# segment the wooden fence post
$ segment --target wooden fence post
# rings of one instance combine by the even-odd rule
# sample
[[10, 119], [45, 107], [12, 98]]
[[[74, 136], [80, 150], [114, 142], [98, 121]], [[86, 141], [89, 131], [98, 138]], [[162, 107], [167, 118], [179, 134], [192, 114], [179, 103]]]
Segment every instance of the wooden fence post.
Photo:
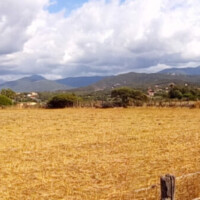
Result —
[[175, 200], [175, 176], [167, 174], [167, 175], [164, 176], [160, 178], [161, 192], [161, 200]]

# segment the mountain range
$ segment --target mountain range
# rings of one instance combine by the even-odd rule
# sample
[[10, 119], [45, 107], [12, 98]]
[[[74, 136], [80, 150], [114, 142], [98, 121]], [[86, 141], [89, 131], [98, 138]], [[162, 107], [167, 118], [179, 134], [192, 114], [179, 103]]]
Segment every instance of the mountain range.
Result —
[[68, 87], [64, 85], [57, 83], [54, 81], [48, 80], [41, 76], [37, 75], [32, 75], [34, 76], [26, 77], [22, 78], [15, 81], [12, 81], [6, 82], [0, 85], [0, 89], [5, 88], [9, 88], [17, 92], [27, 92], [36, 91], [40, 92], [42, 91], [46, 91], [63, 90], [70, 89], [73, 87]]
[[137, 73], [133, 72], [112, 76], [102, 76], [80, 77], [71, 77], [62, 79], [54, 80], [48, 80], [43, 77], [39, 75], [34, 75], [16, 80], [3, 83], [0, 84], [0, 90], [3, 88], [9, 88], [17, 92], [25, 92], [38, 91], [36, 92], [49, 91], [65, 90], [76, 91], [80, 91], [84, 92], [89, 91], [96, 91], [108, 89], [109, 90], [118, 87], [126, 86], [141, 89], [152, 87], [158, 85], [161, 87], [165, 87], [171, 83], [174, 83], [178, 85], [190, 84], [191, 85], [200, 86], [200, 66], [195, 68], [176, 68], [168, 69], [155, 73], [150, 74], [144, 73]]
[[175, 68], [165, 69], [159, 72], [160, 73], [164, 74], [179, 75], [200, 75], [200, 66], [196, 67], [180, 68]]
[[106, 77], [101, 76], [87, 77], [71, 77], [63, 79], [55, 80], [48, 80], [43, 77], [39, 75], [31, 75], [33, 76], [26, 77], [13, 81], [5, 82], [1, 84], [0, 85], [0, 89], [5, 88], [9, 88], [17, 92], [27, 92], [36, 91], [38, 92], [49, 91], [64, 90], [68, 90], [74, 88], [87, 86], [96, 82]]
[[173, 83], [177, 85], [184, 85], [186, 84], [195, 86], [199, 87], [200, 85], [200, 75], [196, 76], [187, 75], [179, 75], [161, 74], [157, 73], [151, 74], [139, 73], [129, 72], [131, 73], [122, 74], [115, 76], [105, 78], [87, 87], [78, 90], [83, 91], [93, 91], [106, 90], [110, 90], [117, 87], [122, 87], [124, 86], [131, 87], [139, 89], [146, 89], [151, 87], [152, 88], [156, 86], [156, 85], [162, 88], [169, 86], [169, 84]]
[[89, 77], [70, 77], [62, 79], [56, 80], [57, 83], [69, 86], [74, 88], [85, 87], [95, 83], [107, 77], [105, 76], [93, 76]]

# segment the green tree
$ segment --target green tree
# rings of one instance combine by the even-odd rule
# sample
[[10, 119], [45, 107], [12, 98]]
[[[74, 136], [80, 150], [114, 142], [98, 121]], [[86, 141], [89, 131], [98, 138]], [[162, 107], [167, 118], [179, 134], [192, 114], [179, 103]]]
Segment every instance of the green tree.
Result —
[[2, 89], [0, 93], [0, 94], [5, 96], [11, 99], [15, 99], [16, 95], [16, 93], [12, 90], [9, 88], [5, 89]]
[[145, 101], [147, 100], [147, 96], [143, 93], [141, 91], [130, 89], [132, 88], [123, 87], [121, 88], [117, 88], [113, 90], [112, 89], [111, 96], [113, 98], [114, 98], [116, 103], [120, 106], [127, 107], [131, 101], [136, 102], [136, 100], [138, 104], [138, 101]]
[[47, 104], [47, 107], [50, 108], [58, 108], [73, 107], [74, 103], [76, 103], [79, 99], [76, 95], [72, 94], [59, 94], [57, 95], [56, 95], [49, 100]]
[[200, 90], [198, 88], [190, 87], [189, 86], [185, 87], [176, 86], [171, 88], [168, 94], [169, 98], [176, 99], [193, 100], [198, 100], [200, 97]]
[[171, 88], [168, 94], [169, 96], [169, 98], [176, 99], [182, 99], [183, 95], [181, 91], [182, 90], [177, 87], [172, 87], [174, 88]]
[[131, 93], [131, 98], [134, 100], [147, 101], [148, 99], [148, 98], [142, 91], [136, 90], [132, 90]]
[[112, 90], [111, 95], [112, 98], [115, 98], [116, 103], [120, 105], [119, 106], [127, 107], [129, 104], [130, 99], [132, 90], [130, 88], [122, 87], [124, 88], [119, 88]]
[[12, 105], [12, 100], [9, 98], [3, 95], [0, 95], [0, 106], [8, 106]]

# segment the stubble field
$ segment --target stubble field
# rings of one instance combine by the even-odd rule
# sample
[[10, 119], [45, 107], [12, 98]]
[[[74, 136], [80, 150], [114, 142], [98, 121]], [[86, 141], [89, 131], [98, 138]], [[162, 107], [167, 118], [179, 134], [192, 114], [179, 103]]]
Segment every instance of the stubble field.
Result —
[[[160, 176], [169, 173], [179, 177], [176, 182], [177, 188], [176, 196], [177, 200], [181, 199], [188, 200], [200, 195], [200, 178], [198, 174], [186, 177], [182, 175], [200, 171], [200, 109], [174, 108], [142, 108], [120, 109], [76, 109], [53, 110], [35, 109], [18, 110], [10, 109], [0, 110], [0, 199], [5, 200], [105, 200], [111, 199], [118, 200], [124, 199], [129, 200], [135, 199], [142, 200], [159, 199], [159, 180]], [[138, 190], [150, 186], [148, 190]]]

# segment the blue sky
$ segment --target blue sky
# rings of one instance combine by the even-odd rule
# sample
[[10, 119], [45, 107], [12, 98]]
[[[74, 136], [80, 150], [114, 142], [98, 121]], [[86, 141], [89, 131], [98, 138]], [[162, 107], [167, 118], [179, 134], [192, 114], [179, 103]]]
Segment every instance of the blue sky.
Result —
[[50, 2], [55, 2], [55, 4], [53, 4], [48, 8], [51, 13], [54, 13], [59, 11], [63, 9], [66, 9], [67, 12], [70, 12], [74, 9], [76, 9], [80, 7], [86, 2], [89, 0], [53, 0]]
[[[82, 6], [85, 3], [89, 1], [90, 0], [51, 0], [52, 4], [53, 3], [50, 7], [49, 5], [48, 11], [49, 9], [50, 13], [54, 13], [58, 12], [63, 9], [66, 9], [66, 12], [69, 13], [73, 10], [78, 8]], [[120, 0], [120, 2], [124, 2], [126, 0]]]

